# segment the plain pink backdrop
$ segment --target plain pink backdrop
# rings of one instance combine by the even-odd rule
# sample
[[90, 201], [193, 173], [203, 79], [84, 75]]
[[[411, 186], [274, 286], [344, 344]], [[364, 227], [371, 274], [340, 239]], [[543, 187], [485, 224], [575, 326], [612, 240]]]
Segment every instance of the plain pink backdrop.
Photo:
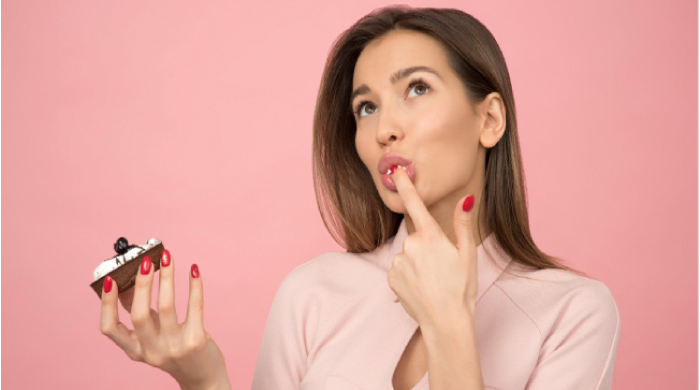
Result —
[[[319, 0], [291, 2], [73, 1], [8, 0], [2, 6], [2, 385], [8, 389], [53, 388], [148, 389], [177, 387], [167, 374], [131, 360], [99, 331], [100, 302], [89, 286], [95, 266], [113, 253], [112, 245], [120, 235], [137, 244], [158, 236], [171, 251], [176, 267], [177, 310], [182, 321], [186, 312], [189, 264], [198, 262], [204, 282], [205, 325], [225, 354], [234, 389], [249, 388], [268, 311], [278, 285], [291, 269], [325, 252], [342, 250], [324, 228], [316, 204], [311, 173], [311, 124], [320, 77], [331, 44], [339, 34], [367, 12], [390, 3], [375, 1], [332, 2]], [[507, 60], [515, 94], [533, 237], [542, 249], [608, 284], [620, 308], [622, 327], [614, 378], [614, 389], [689, 389], [698, 387], [697, 216], [698, 5], [695, 1], [583, 1], [409, 1], [409, 5], [458, 8], [474, 15], [493, 32]], [[121, 320], [131, 326], [127, 313], [120, 308]]]

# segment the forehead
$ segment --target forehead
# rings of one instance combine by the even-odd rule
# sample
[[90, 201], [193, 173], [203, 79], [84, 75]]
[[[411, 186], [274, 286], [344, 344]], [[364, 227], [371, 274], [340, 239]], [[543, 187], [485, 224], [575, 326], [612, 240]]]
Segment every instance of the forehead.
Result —
[[435, 69], [442, 74], [448, 72], [447, 56], [444, 48], [440, 42], [428, 35], [416, 31], [406, 30], [394, 30], [368, 43], [359, 56], [354, 69], [353, 82], [354, 87], [364, 83], [389, 83], [389, 77], [396, 70], [418, 65], [428, 66]]

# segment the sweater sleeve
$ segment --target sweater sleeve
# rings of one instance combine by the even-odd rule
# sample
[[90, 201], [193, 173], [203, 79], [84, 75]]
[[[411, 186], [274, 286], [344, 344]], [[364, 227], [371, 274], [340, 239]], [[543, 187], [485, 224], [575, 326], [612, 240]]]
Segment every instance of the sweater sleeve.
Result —
[[539, 360], [526, 386], [526, 390], [560, 390], [575, 389], [608, 390], [612, 388], [613, 371], [620, 333], [620, 315], [612, 294], [605, 284], [596, 280], [595, 283], [572, 294], [564, 309], [560, 314], [553, 328], [545, 338]]
[[309, 334], [313, 330], [308, 327], [309, 315], [309, 306], [304, 297], [306, 293], [304, 287], [308, 281], [304, 280], [305, 275], [300, 272], [304, 263], [287, 275], [278, 288], [269, 312], [254, 372], [252, 384], [252, 390], [258, 390], [299, 389], [306, 372], [306, 364]]

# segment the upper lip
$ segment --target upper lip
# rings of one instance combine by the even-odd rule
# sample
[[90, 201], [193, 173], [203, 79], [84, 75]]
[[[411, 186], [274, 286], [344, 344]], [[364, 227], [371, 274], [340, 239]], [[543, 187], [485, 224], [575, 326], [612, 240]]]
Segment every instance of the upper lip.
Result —
[[392, 166], [399, 165], [405, 166], [410, 165], [411, 161], [393, 152], [390, 152], [383, 155], [380, 159], [378, 165], [378, 169], [380, 174], [385, 174]]

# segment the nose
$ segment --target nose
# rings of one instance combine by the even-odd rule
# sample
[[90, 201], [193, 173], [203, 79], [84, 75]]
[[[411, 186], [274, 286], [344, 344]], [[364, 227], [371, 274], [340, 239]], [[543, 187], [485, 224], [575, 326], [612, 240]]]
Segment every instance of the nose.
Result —
[[380, 111], [377, 126], [377, 141], [382, 145], [386, 145], [390, 142], [394, 142], [404, 137], [403, 123], [401, 121], [396, 108], [391, 108], [387, 109], [388, 105], [384, 105], [384, 110]]

